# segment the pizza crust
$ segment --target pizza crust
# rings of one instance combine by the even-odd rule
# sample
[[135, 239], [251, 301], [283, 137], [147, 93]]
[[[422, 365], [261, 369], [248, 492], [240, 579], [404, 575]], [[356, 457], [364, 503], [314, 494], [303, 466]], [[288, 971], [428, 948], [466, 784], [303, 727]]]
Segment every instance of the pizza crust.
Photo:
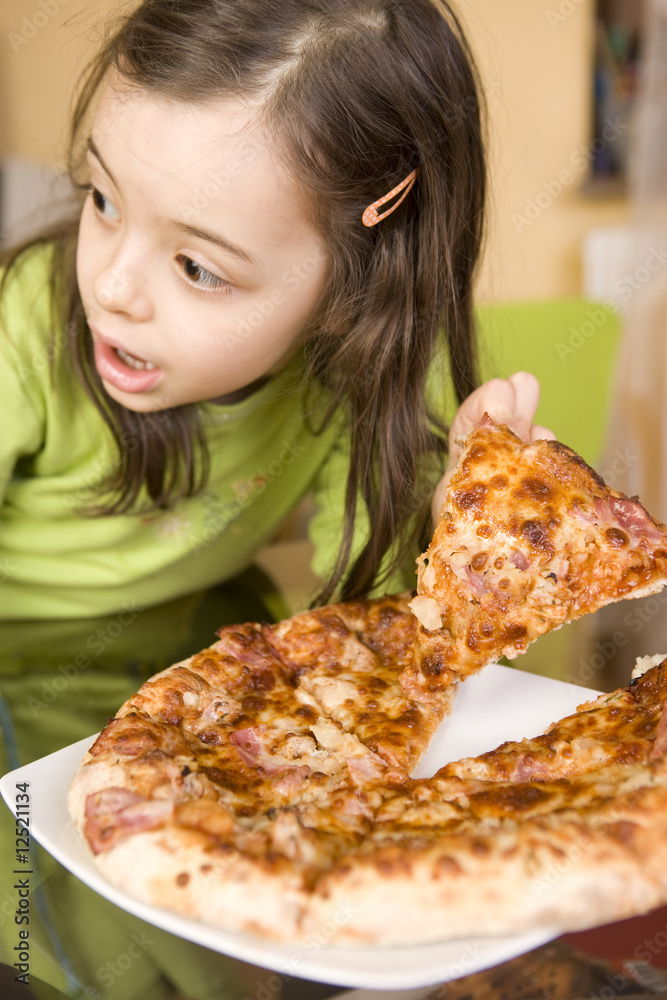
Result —
[[96, 858], [98, 868], [110, 882], [132, 897], [148, 904], [176, 911], [181, 915], [213, 925], [286, 942], [298, 940], [300, 918], [306, 906], [307, 896], [300, 871], [286, 861], [262, 862], [232, 851], [211, 850], [210, 841], [193, 831], [146, 832], [121, 843], [112, 851]]
[[[233, 819], [218, 837], [204, 823], [188, 828], [168, 820], [161, 827], [122, 837], [94, 855], [95, 864], [110, 881], [132, 897], [220, 927], [305, 946], [323, 935], [330, 946], [409, 946], [478, 935], [525, 933], [538, 927], [577, 930], [640, 913], [667, 902], [667, 660], [651, 667], [627, 689], [599, 697], [539, 736], [441, 769], [433, 778], [405, 780], [390, 787], [381, 782], [363, 793], [338, 788], [328, 805], [263, 809], [254, 820]], [[120, 786], [133, 795], [132, 771], [117, 760], [98, 761], [92, 756], [72, 784], [69, 805], [77, 826], [85, 831], [91, 803]], [[366, 795], [367, 818], [358, 831], [335, 827], [345, 794]], [[510, 760], [521, 774], [528, 761], [532, 771], [521, 780], [508, 777]], [[543, 760], [551, 762], [554, 779], [540, 777]], [[196, 824], [196, 810], [207, 806], [200, 798], [185, 819]], [[328, 854], [320, 845], [333, 839], [338, 846]]]
[[[350, 916], [336, 931], [332, 943], [341, 946], [380, 944], [387, 946], [414, 945], [480, 935], [521, 934], [540, 928], [575, 931], [635, 915], [664, 904], [667, 892], [667, 787], [642, 789], [614, 801], [584, 820], [575, 816], [548, 816], [522, 822], [509, 822], [500, 829], [441, 838], [421, 849], [413, 843], [386, 846], [363, 856], [351, 855], [321, 881], [308, 918], [313, 926], [328, 921], [336, 910], [346, 906]], [[644, 813], [651, 818], [646, 827], [637, 821]]]

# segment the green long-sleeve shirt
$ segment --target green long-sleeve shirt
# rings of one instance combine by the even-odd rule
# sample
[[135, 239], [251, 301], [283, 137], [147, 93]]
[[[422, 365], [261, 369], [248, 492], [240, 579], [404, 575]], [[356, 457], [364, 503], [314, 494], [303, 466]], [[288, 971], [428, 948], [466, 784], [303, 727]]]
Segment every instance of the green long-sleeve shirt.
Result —
[[[313, 489], [318, 510], [309, 527], [315, 546], [314, 570], [323, 577], [332, 565], [341, 537], [347, 463], [345, 436], [338, 421], [320, 435], [313, 435], [305, 424], [303, 363], [300, 356], [249, 398], [230, 406], [200, 405], [211, 457], [211, 472], [205, 491], [164, 514], [88, 517], [79, 511], [92, 495], [89, 489], [115, 468], [114, 445], [104, 422], [82, 386], [57, 356], [51, 366], [49, 279], [50, 249], [42, 246], [25, 254], [10, 276], [2, 304], [3, 327], [0, 333], [0, 619], [73, 618], [113, 613], [127, 603], [146, 607], [231, 578], [248, 566], [257, 550], [274, 536], [286, 515]], [[359, 523], [356, 549], [366, 529]], [[408, 578], [393, 585], [411, 585]]]

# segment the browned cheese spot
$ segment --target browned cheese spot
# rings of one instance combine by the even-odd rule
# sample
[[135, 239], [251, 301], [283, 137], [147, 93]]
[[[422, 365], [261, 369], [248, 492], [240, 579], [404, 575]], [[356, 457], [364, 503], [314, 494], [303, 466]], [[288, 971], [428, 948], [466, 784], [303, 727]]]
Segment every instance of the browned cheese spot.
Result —
[[187, 886], [190, 880], [190, 875], [185, 872], [181, 872], [176, 878], [176, 883], [179, 887], [183, 887]]
[[416, 706], [404, 710], [404, 712], [395, 719], [395, 725], [404, 726], [410, 729], [417, 728], [419, 727], [422, 721], [422, 711]]
[[488, 856], [490, 849], [487, 843], [481, 840], [474, 840], [470, 846], [471, 851], [474, 856], [481, 858]]
[[249, 806], [244, 806], [238, 809], [238, 816], [242, 818], [249, 818], [255, 816], [259, 811], [257, 807], [248, 805]]
[[506, 626], [501, 635], [501, 638], [505, 641], [509, 641], [513, 642], [526, 636], [527, 632], [526, 626], [518, 623], [511, 623]]
[[157, 717], [162, 721], [170, 725], [178, 725], [183, 719], [185, 712], [181, 692], [174, 689], [163, 690], [163, 703]]
[[474, 555], [471, 561], [471, 566], [473, 570], [477, 571], [481, 571], [484, 567], [488, 560], [488, 552], [479, 552]]
[[243, 791], [257, 785], [259, 781], [250, 779], [246, 773], [238, 772], [233, 769], [222, 769], [216, 766], [210, 766], [206, 767], [200, 767], [199, 771], [215, 784], [234, 791]]
[[607, 540], [611, 546], [620, 548], [623, 547], [629, 543], [629, 536], [622, 530], [611, 526], [610, 528], [606, 529], [604, 533]]
[[523, 522], [520, 530], [521, 534], [533, 547], [551, 555], [553, 554], [553, 546], [550, 541], [549, 526], [543, 522], [536, 520], [528, 520]]
[[490, 481], [489, 485], [493, 488], [499, 490], [503, 490], [509, 487], [509, 479], [504, 475], [500, 474], [493, 477]]
[[646, 752], [645, 746], [642, 742], [632, 741], [622, 744], [618, 752], [613, 755], [613, 762], [624, 765], [631, 765], [642, 762], [645, 758]]
[[380, 857], [376, 863], [377, 869], [385, 876], [390, 877], [402, 875], [411, 875], [412, 871], [409, 857], [398, 853], [385, 857]]
[[500, 557], [499, 557], [495, 560], [494, 565], [494, 567], [498, 570], [502, 569], [504, 565], [504, 559]]
[[447, 877], [452, 876], [456, 876], [462, 874], [462, 869], [460, 865], [455, 859], [448, 855], [442, 855], [436, 862], [434, 866], [434, 876], [437, 878], [442, 875]]
[[477, 483], [467, 489], [454, 491], [454, 501], [461, 510], [466, 511], [470, 511], [480, 517], [483, 512], [488, 491], [487, 485], [481, 483]]
[[476, 531], [477, 536], [483, 538], [489, 538], [493, 534], [493, 530], [491, 526], [487, 524], [481, 524]]
[[486, 447], [480, 443], [476, 443], [471, 449], [468, 456], [468, 461], [472, 460], [476, 460], [482, 458], [486, 455], [487, 451]]
[[201, 741], [209, 745], [221, 745], [224, 741], [224, 736], [218, 729], [208, 729], [202, 731], [197, 734], [197, 738]]
[[252, 714], [261, 711], [266, 705], [265, 699], [258, 696], [250, 695], [243, 698], [242, 703], [243, 711]]
[[[208, 656], [203, 656], [200, 660], [200, 656], [195, 656], [194, 665], [198, 665], [203, 668], [215, 671], [217, 668], [217, 662]], [[236, 665], [236, 661], [232, 658], [228, 656], [221, 656], [221, 661], [235, 665]]]
[[509, 588], [510, 586], [510, 581], [506, 576], [499, 581], [498, 586], [501, 589], [505, 590]]
[[[420, 664], [421, 672], [426, 676], [440, 676], [446, 666], [445, 662], [440, 657], [438, 652], [429, 651], [422, 656]], [[429, 634], [425, 632], [423, 634]]]
[[364, 740], [369, 749], [381, 756], [381, 752], [383, 748], [398, 747], [402, 747], [405, 741], [403, 736], [398, 732], [381, 732], [381, 733], [370, 736]]
[[543, 480], [533, 476], [527, 476], [522, 479], [520, 485], [514, 492], [514, 496], [518, 499], [531, 499], [542, 503], [553, 495], [553, 489]]
[[294, 715], [304, 719], [305, 720], [311, 722], [317, 720], [317, 714], [313, 708], [306, 705], [302, 705], [294, 711]]
[[529, 810], [551, 798], [551, 794], [534, 785], [525, 783], [516, 785], [498, 786], [487, 791], [483, 791], [475, 794], [470, 797], [472, 808], [481, 808], [486, 811], [512, 814]]
[[473, 653], [477, 653], [481, 651], [478, 633], [474, 626], [470, 627], [466, 640], [466, 645]]
[[636, 824], [628, 821], [620, 821], [608, 827], [608, 832], [611, 837], [619, 841], [626, 846], [633, 847], [635, 838], [638, 828]]

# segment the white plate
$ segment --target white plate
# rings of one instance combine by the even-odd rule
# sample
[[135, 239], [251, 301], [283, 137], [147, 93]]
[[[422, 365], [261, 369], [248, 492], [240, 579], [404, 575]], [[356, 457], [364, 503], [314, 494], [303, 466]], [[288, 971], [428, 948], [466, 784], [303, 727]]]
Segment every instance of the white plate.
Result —
[[[141, 903], [109, 884], [95, 868], [90, 853], [69, 816], [65, 802], [69, 784], [83, 756], [96, 737], [90, 737], [5, 775], [0, 782], [0, 791], [12, 812], [17, 783], [30, 782], [32, 834], [64, 867], [105, 898], [150, 923], [216, 951], [287, 975], [345, 986], [395, 991], [435, 985], [493, 966], [533, 949], [561, 934], [560, 929], [541, 929], [529, 934], [510, 937], [477, 937], [418, 947], [342, 949], [317, 945], [302, 948], [275, 944], [252, 936], [232, 933]], [[596, 696], [594, 691], [493, 664], [461, 686], [452, 715], [442, 724], [416, 774], [427, 777], [447, 762], [491, 750], [504, 741], [537, 735], [554, 721], [573, 712], [577, 705]]]

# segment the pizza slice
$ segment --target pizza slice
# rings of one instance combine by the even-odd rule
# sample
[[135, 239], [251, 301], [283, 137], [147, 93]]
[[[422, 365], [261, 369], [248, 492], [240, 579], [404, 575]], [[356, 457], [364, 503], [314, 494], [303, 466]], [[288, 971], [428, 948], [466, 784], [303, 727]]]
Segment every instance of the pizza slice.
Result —
[[134, 896], [222, 926], [241, 926], [270, 937], [295, 936], [297, 916], [305, 906], [307, 883], [342, 852], [358, 844], [370, 826], [376, 796], [365, 791], [371, 773], [377, 782], [379, 765], [374, 754], [354, 737], [339, 730], [306, 699], [299, 698], [298, 686], [264, 638], [262, 625], [252, 623], [220, 629], [219, 640], [211, 647], [151, 678], [122, 706], [88, 752], [69, 790], [68, 805], [103, 874]]
[[468, 780], [515, 782], [568, 779], [584, 773], [591, 773], [599, 767], [645, 764], [667, 754], [667, 659], [659, 654], [638, 660], [629, 686], [604, 694], [579, 706], [576, 713], [555, 723], [541, 735], [534, 738], [507, 742], [490, 752], [448, 764], [437, 773], [440, 779], [454, 778]]
[[410, 606], [421, 623], [401, 682], [410, 697], [423, 700], [503, 656], [513, 659], [538, 637], [600, 607], [625, 598], [641, 597], [659, 591], [667, 581], [667, 528], [652, 518], [638, 501], [613, 490], [572, 450], [557, 442], [542, 440], [527, 444], [487, 415], [467, 438], [461, 458], [450, 482], [431, 544], [418, 561], [418, 594]]
[[[425, 750], [449, 702], [444, 696], [437, 705], [416, 705], [402, 690], [398, 679], [417, 626], [406, 595], [310, 611], [274, 626], [253, 623], [223, 628], [215, 645], [149, 679], [120, 709], [86, 755], [70, 789], [69, 808], [103, 872], [134, 895], [228, 926], [243, 926], [269, 936], [289, 939], [297, 934], [295, 915], [305, 909], [309, 886], [320, 871], [360, 843], [372, 825], [374, 814], [386, 791], [408, 779], [408, 772]], [[219, 896], [208, 898], [212, 885], [218, 886]]]
[[667, 660], [663, 660], [623, 689], [581, 706], [576, 713], [553, 724], [545, 735], [503, 746], [480, 757], [447, 765], [430, 778], [413, 780], [392, 791], [377, 810], [373, 827], [361, 843], [332, 865], [316, 883], [308, 917], [314, 927], [345, 901], [353, 913], [336, 935], [335, 944], [414, 944], [465, 936], [524, 933], [539, 927], [577, 930], [641, 913], [667, 901]]

